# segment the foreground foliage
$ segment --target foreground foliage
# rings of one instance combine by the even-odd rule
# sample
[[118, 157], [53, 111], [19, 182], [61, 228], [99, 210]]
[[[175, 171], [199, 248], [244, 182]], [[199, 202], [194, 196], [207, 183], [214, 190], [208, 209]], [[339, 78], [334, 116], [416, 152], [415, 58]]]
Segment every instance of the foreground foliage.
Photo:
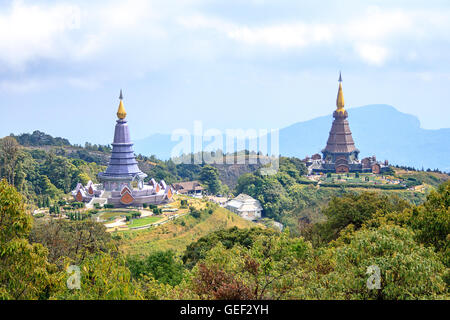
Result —
[[[377, 193], [347, 194], [332, 200], [324, 210], [327, 220], [306, 231], [304, 238], [295, 236], [287, 228], [283, 233], [255, 228], [242, 230], [235, 228], [216, 231], [191, 244], [180, 257], [172, 251], [157, 251], [149, 255], [124, 257], [116, 248], [122, 239], [113, 240], [99, 223], [88, 221], [50, 221], [33, 224], [33, 219], [25, 210], [22, 197], [13, 186], [2, 180], [0, 186], [0, 298], [7, 299], [256, 299], [449, 299], [448, 285], [449, 271], [449, 225], [450, 182], [442, 184], [437, 190], [430, 193], [423, 205], [413, 206], [395, 197], [387, 197]], [[79, 289], [73, 288], [74, 274], [66, 271], [69, 266], [79, 267]]]

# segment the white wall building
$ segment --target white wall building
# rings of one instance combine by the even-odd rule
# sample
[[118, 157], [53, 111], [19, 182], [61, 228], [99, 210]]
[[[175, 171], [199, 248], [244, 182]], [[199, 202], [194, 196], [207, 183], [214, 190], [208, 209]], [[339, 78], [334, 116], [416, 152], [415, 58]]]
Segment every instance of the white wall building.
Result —
[[243, 218], [247, 220], [256, 220], [261, 218], [261, 214], [263, 209], [259, 201], [245, 194], [240, 194], [235, 198], [231, 200], [226, 203], [225, 208], [239, 215]]

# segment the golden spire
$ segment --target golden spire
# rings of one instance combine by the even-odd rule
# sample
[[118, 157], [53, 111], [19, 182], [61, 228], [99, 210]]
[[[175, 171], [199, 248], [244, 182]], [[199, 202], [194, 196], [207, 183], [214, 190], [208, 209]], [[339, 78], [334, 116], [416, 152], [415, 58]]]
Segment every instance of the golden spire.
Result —
[[339, 81], [339, 87], [338, 91], [337, 100], [336, 101], [337, 111], [342, 113], [345, 112], [344, 105], [344, 100], [342, 86], [342, 79], [341, 74], [340, 72]]
[[120, 90], [120, 94], [119, 98], [120, 100], [119, 107], [117, 112], [117, 116], [119, 119], [123, 119], [125, 118], [127, 113], [126, 112], [123, 103], [123, 99], [122, 90]]

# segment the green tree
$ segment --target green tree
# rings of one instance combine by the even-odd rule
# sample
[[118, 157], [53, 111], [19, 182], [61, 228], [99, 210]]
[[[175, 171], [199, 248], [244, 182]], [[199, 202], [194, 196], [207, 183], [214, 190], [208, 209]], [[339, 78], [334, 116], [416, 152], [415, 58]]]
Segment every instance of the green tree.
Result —
[[91, 179], [88, 174], [84, 173], [85, 172], [80, 172], [80, 174], [78, 176], [79, 182], [83, 184], [84, 185], [86, 185]]
[[411, 210], [411, 216], [409, 220], [409, 224], [416, 232], [418, 240], [426, 244], [433, 245], [437, 250], [450, 249], [450, 240], [449, 236], [450, 232], [450, 181], [449, 181], [439, 186], [437, 190], [432, 190], [423, 204]]
[[265, 235], [269, 236], [277, 234], [275, 231], [268, 229], [255, 228], [245, 229], [241, 229], [234, 227], [229, 229], [216, 231], [209, 234], [188, 245], [182, 257], [182, 260], [185, 266], [190, 269], [200, 260], [205, 258], [208, 252], [220, 242], [226, 249], [230, 249], [236, 245], [240, 245], [246, 248], [250, 248], [255, 240], [260, 235]]
[[[106, 231], [106, 227], [102, 224], [91, 220], [76, 221], [56, 220], [44, 221], [46, 220], [38, 220], [35, 224], [30, 235], [30, 241], [36, 243], [40, 243], [48, 249], [49, 253], [48, 257], [49, 261], [56, 264], [61, 268], [65, 258], [70, 258], [74, 263], [79, 264], [89, 255], [101, 252], [116, 252], [116, 249], [111, 239], [111, 235]], [[69, 216], [71, 220], [81, 220], [78, 213], [75, 215], [71, 213]]]
[[206, 165], [202, 167], [200, 174], [200, 181], [205, 185], [207, 190], [212, 194], [217, 194], [221, 189], [221, 182], [220, 184], [218, 169], [213, 167], [209, 165]]
[[[123, 300], [127, 299], [131, 300], [144, 298], [137, 283], [132, 280], [130, 271], [127, 267], [124, 259], [119, 256], [115, 257], [107, 253], [97, 253], [88, 256], [83, 260], [80, 266], [80, 289], [70, 289], [65, 286], [60, 287], [59, 291], [51, 297], [55, 299], [66, 300], [72, 299], [77, 300]], [[72, 263], [68, 259], [64, 266], [67, 267]], [[65, 274], [64, 281], [68, 280], [70, 275]]]
[[[304, 285], [309, 297], [315, 299], [375, 299], [392, 300], [415, 299], [441, 299], [445, 297], [446, 287], [442, 278], [445, 268], [432, 249], [421, 246], [414, 241], [414, 233], [410, 230], [394, 225], [383, 225], [376, 229], [362, 229], [358, 231], [344, 234], [330, 249], [318, 251], [319, 257], [314, 260], [313, 271], [308, 273], [311, 278], [318, 277], [318, 281], [306, 282]], [[368, 280], [371, 275], [368, 271], [369, 266], [376, 266], [380, 272], [380, 289], [370, 289], [367, 285]]]
[[364, 192], [360, 194], [349, 193], [339, 197], [333, 197], [323, 211], [327, 218], [326, 222], [317, 224], [313, 229], [313, 233], [320, 239], [319, 242], [325, 243], [337, 238], [340, 232], [350, 224], [359, 229], [365, 222], [374, 217], [376, 213], [383, 215], [392, 212], [402, 212], [403, 210], [412, 207], [409, 203], [395, 195], [388, 196], [373, 192]]
[[228, 249], [220, 242], [208, 252], [205, 259], [200, 261], [192, 271], [191, 276], [191, 290], [204, 299], [274, 299], [293, 298], [294, 289], [301, 283], [301, 265], [305, 263], [311, 252], [311, 246], [299, 238], [290, 238], [288, 233], [284, 233], [277, 236], [269, 236], [261, 235], [257, 237], [249, 249], [238, 245]]
[[26, 238], [27, 238], [32, 226], [32, 219], [30, 215], [25, 212], [21, 195], [10, 185], [4, 180], [0, 180], [0, 218], [0, 299], [45, 299], [49, 297], [51, 293], [59, 284], [55, 266], [51, 264], [47, 261], [48, 250], [40, 244], [30, 244]]
[[145, 275], [149, 276], [165, 284], [176, 285], [180, 283], [183, 277], [183, 267], [182, 263], [176, 260], [174, 251], [157, 251], [144, 258], [141, 258], [137, 256], [131, 256], [127, 258], [127, 264], [134, 279], [139, 279]]
[[21, 195], [17, 192], [15, 188], [4, 179], [0, 181], [0, 215], [1, 213], [0, 222], [0, 242], [5, 243], [15, 238], [24, 238], [28, 236], [32, 226], [32, 216], [26, 213]]
[[11, 185], [15, 185], [14, 181], [16, 165], [19, 154], [20, 146], [15, 138], [8, 136], [0, 140], [0, 160], [4, 169], [6, 173], [7, 180]]

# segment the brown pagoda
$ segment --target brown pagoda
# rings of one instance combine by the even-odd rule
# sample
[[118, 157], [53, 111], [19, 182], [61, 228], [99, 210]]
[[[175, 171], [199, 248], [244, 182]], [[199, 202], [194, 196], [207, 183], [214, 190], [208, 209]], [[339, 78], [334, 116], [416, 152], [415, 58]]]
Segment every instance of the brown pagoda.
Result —
[[357, 171], [361, 170], [361, 165], [358, 159], [359, 150], [355, 146], [349, 126], [349, 123], [347, 119], [348, 114], [344, 107], [344, 100], [342, 88], [342, 78], [340, 73], [339, 80], [339, 86], [336, 104], [338, 108], [333, 112], [334, 121], [333, 121], [326, 147], [322, 150], [324, 162], [324, 168], [338, 173], [342, 172]]

